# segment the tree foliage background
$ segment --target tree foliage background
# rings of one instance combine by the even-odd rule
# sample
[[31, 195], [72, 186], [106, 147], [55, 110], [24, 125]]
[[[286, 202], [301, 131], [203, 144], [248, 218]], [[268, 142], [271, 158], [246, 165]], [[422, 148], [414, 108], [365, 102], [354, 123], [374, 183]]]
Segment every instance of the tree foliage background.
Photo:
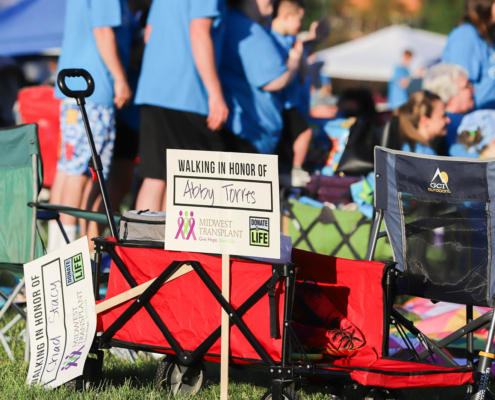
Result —
[[331, 27], [331, 34], [323, 47], [334, 45], [356, 38], [393, 24], [402, 24], [443, 34], [447, 34], [458, 24], [462, 17], [465, 0], [306, 0], [306, 11], [302, 29], [308, 29], [312, 21], [318, 20], [325, 16], [329, 19]]

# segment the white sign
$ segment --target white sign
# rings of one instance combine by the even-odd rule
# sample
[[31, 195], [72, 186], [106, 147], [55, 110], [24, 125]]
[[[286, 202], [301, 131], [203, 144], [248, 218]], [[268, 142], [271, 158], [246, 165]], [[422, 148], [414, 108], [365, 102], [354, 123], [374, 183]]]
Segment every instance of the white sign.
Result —
[[96, 326], [95, 301], [93, 291], [91, 265], [87, 241], [84, 237], [56, 251], [24, 265], [28, 323], [31, 346], [31, 356], [27, 380], [27, 384], [40, 384], [53, 388], [82, 375], [84, 364], [95, 335]]
[[278, 173], [278, 157], [269, 155], [176, 150], [167, 150], [167, 219], [165, 241], [165, 249], [170, 250], [213, 253], [280, 259], [280, 215]]

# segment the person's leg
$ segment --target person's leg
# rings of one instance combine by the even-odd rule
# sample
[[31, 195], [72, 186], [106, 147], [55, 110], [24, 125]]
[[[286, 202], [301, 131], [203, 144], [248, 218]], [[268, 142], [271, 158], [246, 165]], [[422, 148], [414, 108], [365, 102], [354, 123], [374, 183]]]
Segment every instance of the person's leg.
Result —
[[[58, 224], [56, 220], [50, 220], [48, 223], [48, 241], [47, 252], [49, 253], [57, 249], [65, 244], [65, 240]], [[60, 170], [57, 170], [53, 184], [50, 190], [50, 198], [49, 203], [58, 205], [61, 203], [61, 199], [65, 182], [67, 177], [66, 173]]]
[[[304, 187], [310, 180], [310, 176], [302, 167], [305, 160], [311, 138], [312, 132], [308, 125], [298, 112], [296, 108], [285, 109], [282, 114], [284, 126], [280, 143], [277, 149], [277, 153], [279, 157], [280, 170], [285, 172], [280, 174], [280, 182], [282, 186]], [[288, 167], [290, 167], [290, 176], [286, 172]]]
[[53, 184], [51, 188], [50, 189], [50, 197], [49, 202], [52, 204], [60, 204], [65, 183], [66, 179], [67, 176], [65, 172], [57, 169]]
[[[126, 159], [113, 159], [111, 169], [108, 178], [106, 181], [111, 205], [114, 212], [118, 212], [120, 204], [131, 188], [135, 164], [134, 160]], [[104, 206], [98, 185], [93, 185], [93, 187], [90, 198], [93, 204], [92, 211], [96, 211], [100, 213], [105, 213]], [[100, 236], [106, 225], [89, 222], [87, 231], [88, 239], [89, 240], [94, 237]]]
[[298, 136], [293, 145], [294, 158], [293, 159], [293, 166], [300, 167], [303, 165], [309, 146], [310, 141], [312, 136], [312, 129], [308, 128]]
[[166, 186], [165, 181], [159, 179], [145, 178], [139, 192], [136, 204], [136, 210], [144, 210], [148, 209], [151, 211], [162, 211], [163, 200]]
[[166, 211], [167, 209], [167, 188], [165, 184], [164, 194], [163, 195], [162, 202], [162, 206], [161, 211]]
[[[113, 154], [116, 135], [115, 124], [115, 110], [114, 106], [94, 105], [90, 117], [90, 124], [95, 127], [92, 129], [96, 152], [99, 154], [103, 170], [103, 179], [107, 180], [111, 165]], [[90, 211], [96, 211], [101, 200], [100, 188], [99, 181], [89, 181], [87, 189], [84, 194], [81, 208]], [[93, 243], [91, 240], [93, 237], [98, 236], [98, 229], [88, 227], [92, 224], [88, 221], [81, 221], [81, 226], [85, 226], [84, 233], [87, 237], [90, 251], [93, 250]]]
[[[83, 195], [86, 184], [89, 179], [86, 175], [71, 175], [66, 180], [63, 193], [61, 199], [61, 205], [69, 207], [80, 208], [82, 204]], [[71, 216], [66, 214], [61, 214], [61, 220], [64, 225], [76, 225], [76, 217]]]
[[[50, 203], [58, 205], [65, 205], [63, 202], [64, 193], [68, 190], [67, 183], [72, 180], [74, 171], [71, 169], [74, 155], [74, 151], [76, 147], [78, 134], [80, 130], [77, 126], [78, 119], [77, 116], [78, 111], [76, 104], [69, 101], [62, 101], [60, 111], [60, 126], [62, 134], [62, 149], [61, 156], [57, 164], [57, 170], [54, 182], [51, 189], [50, 198]], [[47, 251], [51, 252], [65, 245], [65, 240], [56, 221], [49, 221], [48, 246]], [[76, 239], [76, 229], [75, 218], [69, 216], [61, 213], [60, 218], [70, 242]]]
[[138, 165], [139, 175], [143, 181], [138, 194], [135, 207], [138, 210], [142, 210], [161, 211], [163, 196], [165, 188], [166, 168], [166, 149], [173, 148], [168, 142], [167, 137], [173, 135], [169, 122], [169, 110], [160, 107], [145, 105], [141, 107], [141, 119], [139, 149], [140, 164]]

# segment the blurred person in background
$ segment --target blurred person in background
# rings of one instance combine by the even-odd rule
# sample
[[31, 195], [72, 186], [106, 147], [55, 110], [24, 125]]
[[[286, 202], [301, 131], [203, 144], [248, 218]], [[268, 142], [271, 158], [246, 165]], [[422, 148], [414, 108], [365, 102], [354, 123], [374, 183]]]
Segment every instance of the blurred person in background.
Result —
[[373, 122], [376, 120], [377, 114], [372, 93], [369, 89], [362, 87], [364, 88], [355, 88], [344, 91], [340, 97], [338, 103], [338, 110], [337, 117], [341, 118], [360, 117], [368, 119]]
[[[125, 0], [90, 0], [86, 1], [68, 0], [66, 6], [66, 10], [62, 50], [58, 65], [58, 71], [69, 68], [83, 68], [91, 74], [95, 83], [95, 92], [87, 99], [86, 108], [97, 151], [101, 158], [105, 179], [110, 168], [115, 138], [115, 107], [121, 108], [129, 102], [132, 94], [127, 81], [125, 65], [128, 61], [132, 34], [128, 8]], [[88, 162], [92, 157], [80, 111], [74, 99], [67, 99], [56, 86], [56, 96], [62, 99], [61, 109], [62, 153], [57, 166], [57, 171], [54, 183], [51, 189], [50, 203], [72, 207], [92, 209], [92, 205], [87, 202], [91, 186], [97, 182], [92, 182]], [[49, 251], [66, 244], [55, 221], [49, 221]], [[76, 218], [62, 213], [61, 219], [70, 242], [76, 238]], [[86, 83], [83, 78], [67, 78], [66, 83], [70, 90], [85, 90]]]
[[275, 154], [282, 132], [283, 125], [282, 112], [284, 108], [284, 101], [278, 92], [289, 86], [296, 76], [299, 68], [304, 45], [298, 40], [288, 52], [287, 58], [283, 57], [270, 33], [265, 27], [274, 10], [271, 0], [229, 0], [226, 18], [226, 29], [220, 71], [221, 78], [226, 100], [230, 111], [223, 134], [228, 151], [267, 154]]
[[315, 118], [333, 118], [336, 116], [338, 109], [337, 105], [338, 101], [337, 97], [333, 95], [332, 88], [332, 82], [330, 77], [324, 75], [320, 75], [320, 79], [321, 85], [319, 88], [315, 89], [311, 96], [310, 111], [310, 115]]
[[314, 79], [315, 71], [319, 71], [324, 63], [316, 61], [316, 63], [314, 54], [317, 48], [318, 44], [324, 41], [330, 33], [330, 26], [327, 18], [325, 17], [317, 21], [313, 21], [308, 32], [303, 32], [298, 36], [303, 41], [304, 51], [303, 56], [305, 59], [304, 67], [307, 71], [303, 80], [300, 84], [298, 112], [305, 117], [310, 115], [311, 99], [312, 87]]
[[9, 57], [0, 57], [0, 128], [7, 127], [15, 125], [15, 119], [13, 111], [14, 104], [17, 100], [18, 91], [20, 90], [24, 81], [23, 73], [15, 60]]
[[[307, 152], [311, 138], [312, 132], [309, 126], [297, 110], [300, 100], [300, 83], [303, 79], [303, 67], [304, 59], [302, 59], [298, 74], [288, 86], [279, 93], [284, 103], [282, 114], [283, 122], [282, 136], [277, 148], [277, 153], [279, 157], [279, 164], [283, 170], [285, 166], [292, 166], [291, 173], [290, 185], [296, 187], [305, 186], [310, 180], [309, 174], [302, 168]], [[297, 40], [296, 36], [299, 31], [305, 10], [304, 0], [281, 0], [275, 3], [271, 29], [271, 33], [282, 56], [286, 63], [289, 53]]]
[[412, 51], [406, 50], [403, 54], [401, 63], [395, 67], [392, 79], [389, 83], [388, 88], [388, 98], [389, 108], [393, 110], [406, 103], [408, 99], [408, 94], [407, 89], [411, 81], [409, 68], [413, 55]]
[[[139, 186], [135, 178], [136, 161], [138, 161], [139, 145], [140, 107], [135, 105], [132, 98], [128, 105], [116, 111], [116, 135], [112, 160], [110, 170], [106, 181], [110, 203], [114, 212], [119, 212], [119, 206], [127, 194], [132, 190], [130, 205], [131, 209], [135, 208], [136, 197]], [[135, 94], [140, 72], [144, 48], [143, 34], [151, 1], [147, 0], [128, 0], [128, 5], [133, 16], [132, 25], [133, 40], [131, 46], [129, 64], [126, 71], [130, 88]], [[99, 188], [93, 186], [88, 202], [93, 203], [93, 211], [105, 212]], [[89, 221], [87, 233], [89, 238], [100, 236], [105, 226]]]
[[474, 101], [473, 94], [475, 91], [472, 84], [468, 79], [468, 73], [466, 69], [459, 65], [447, 63], [439, 63], [429, 69], [423, 79], [422, 88], [439, 96], [444, 103], [450, 122], [447, 126], [447, 136], [436, 139], [432, 146], [438, 154], [444, 156], [451, 155], [450, 150], [457, 140], [457, 130], [465, 114], [471, 111], [474, 107]]
[[475, 90], [474, 94], [475, 108], [480, 109], [495, 109], [495, 58], [494, 54], [495, 24], [495, 0], [466, 0], [464, 14], [461, 25], [455, 28], [448, 36], [447, 43], [442, 56], [442, 62], [461, 65], [468, 72], [468, 78], [473, 84]]
[[402, 151], [404, 151], [427, 155], [438, 155], [431, 147], [431, 141], [438, 136], [444, 136], [446, 133], [446, 126], [450, 121], [449, 117], [446, 115], [444, 101], [437, 95], [427, 91], [421, 91], [413, 94], [406, 103], [397, 109], [395, 113], [399, 118], [399, 132]]
[[139, 79], [135, 103], [141, 105], [140, 156], [139, 174], [144, 180], [138, 195], [136, 208], [142, 210], [147, 209], [158, 211], [166, 209], [166, 149], [179, 149], [220, 151], [224, 148], [219, 131], [227, 118], [229, 111], [225, 102], [217, 70], [221, 55], [224, 26], [224, 16], [225, 0], [181, 0], [173, 1], [157, 0], [152, 2], [147, 24], [145, 39], [146, 43], [141, 73]]

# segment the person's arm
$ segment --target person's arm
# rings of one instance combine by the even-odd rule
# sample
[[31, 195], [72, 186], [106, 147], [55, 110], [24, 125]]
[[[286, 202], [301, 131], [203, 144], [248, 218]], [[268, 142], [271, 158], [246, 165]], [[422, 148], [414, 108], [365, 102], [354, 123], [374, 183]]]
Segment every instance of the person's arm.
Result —
[[209, 114], [207, 120], [208, 127], [212, 130], [219, 130], [223, 125], [227, 119], [229, 111], [224, 99], [220, 82], [215, 63], [215, 55], [213, 43], [211, 36], [212, 18], [197, 18], [190, 21], [190, 31], [192, 51], [196, 67], [201, 78], [208, 92], [208, 98]]
[[278, 91], [283, 89], [291, 83], [295, 77], [298, 71], [303, 51], [303, 44], [298, 40], [294, 45], [294, 46], [289, 52], [287, 63], [287, 69], [284, 73], [261, 88], [262, 90], [272, 92]]
[[401, 87], [407, 89], [411, 82], [411, 79], [409, 78], [401, 78], [400, 80], [399, 78], [398, 85]]
[[119, 57], [115, 35], [113, 28], [109, 27], [99, 27], [97, 28], [93, 28], [93, 33], [95, 37], [99, 52], [106, 66], [110, 72], [114, 80], [114, 102], [117, 108], [121, 108], [129, 102], [132, 94], [128, 85], [125, 72]]
[[148, 24], [147, 24], [145, 28], [144, 35], [143, 39], [145, 44], [147, 43], [151, 34], [152, 30], [152, 25]]
[[308, 36], [304, 43], [304, 48], [309, 55], [313, 54], [316, 50], [317, 46], [321, 41], [325, 40], [330, 33], [330, 26], [327, 18], [325, 17], [318, 21], [313, 21], [310, 27]]

